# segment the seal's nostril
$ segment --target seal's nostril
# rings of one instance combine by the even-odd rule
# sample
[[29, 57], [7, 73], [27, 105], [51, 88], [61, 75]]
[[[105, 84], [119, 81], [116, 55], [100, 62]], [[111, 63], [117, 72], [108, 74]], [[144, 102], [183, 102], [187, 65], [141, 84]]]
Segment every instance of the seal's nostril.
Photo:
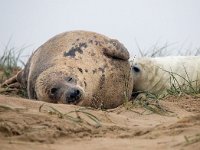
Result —
[[70, 89], [67, 93], [66, 97], [66, 101], [70, 103], [77, 102], [79, 99], [80, 101], [81, 95], [81, 91], [78, 89]]
[[80, 93], [81, 92], [77, 89], [74, 89], [70, 94], [70, 98], [75, 98], [79, 97]]

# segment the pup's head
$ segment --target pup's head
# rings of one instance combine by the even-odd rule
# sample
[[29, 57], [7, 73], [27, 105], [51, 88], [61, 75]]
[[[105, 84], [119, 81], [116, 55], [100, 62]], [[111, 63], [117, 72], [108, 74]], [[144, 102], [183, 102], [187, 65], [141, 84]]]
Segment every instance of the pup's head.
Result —
[[136, 60], [135, 58], [131, 65], [132, 72], [134, 81], [134, 86], [133, 90], [136, 91], [142, 91], [147, 89], [150, 85], [152, 81], [155, 77], [155, 65], [150, 59], [144, 58], [137, 58]]

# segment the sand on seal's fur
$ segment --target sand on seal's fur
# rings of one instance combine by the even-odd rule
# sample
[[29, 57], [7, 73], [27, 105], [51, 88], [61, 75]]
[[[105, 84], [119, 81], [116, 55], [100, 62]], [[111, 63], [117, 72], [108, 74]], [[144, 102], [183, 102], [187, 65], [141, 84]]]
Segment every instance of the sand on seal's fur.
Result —
[[[41, 46], [34, 52], [23, 70], [17, 76], [17, 81], [27, 88], [28, 96], [31, 99], [36, 99], [49, 102], [58, 103], [71, 103], [83, 106], [89, 106], [97, 108], [113, 108], [122, 104], [124, 100], [131, 97], [133, 79], [130, 71], [129, 54], [126, 48], [118, 41], [97, 33], [85, 31], [73, 31], [69, 32], [65, 32], [57, 35], [49, 40]], [[69, 91], [74, 89], [79, 91], [75, 93], [80, 93], [76, 101], [69, 101]]]

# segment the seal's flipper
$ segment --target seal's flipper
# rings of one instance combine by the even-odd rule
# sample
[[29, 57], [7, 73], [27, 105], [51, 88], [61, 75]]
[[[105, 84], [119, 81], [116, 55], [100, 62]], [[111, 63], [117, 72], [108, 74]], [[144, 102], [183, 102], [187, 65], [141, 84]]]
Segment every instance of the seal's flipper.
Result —
[[6, 88], [13, 89], [20, 89], [21, 88], [21, 84], [19, 82], [15, 82], [15, 83], [10, 84], [6, 86]]
[[128, 50], [124, 47], [125, 46], [118, 41], [119, 40], [112, 39], [110, 40], [105, 41], [105, 45], [103, 45], [104, 49], [103, 47], [103, 53], [109, 57], [113, 57], [111, 58], [115, 59], [128, 60], [129, 58], [129, 54]]
[[23, 77], [24, 73], [24, 70], [22, 70], [19, 72], [18, 73], [16, 76], [17, 83], [18, 82], [21, 84], [23, 84], [23, 80], [24, 76]]
[[2, 83], [1, 87], [9, 87], [9, 85], [11, 85], [17, 82], [17, 73], [16, 75], [8, 79]]

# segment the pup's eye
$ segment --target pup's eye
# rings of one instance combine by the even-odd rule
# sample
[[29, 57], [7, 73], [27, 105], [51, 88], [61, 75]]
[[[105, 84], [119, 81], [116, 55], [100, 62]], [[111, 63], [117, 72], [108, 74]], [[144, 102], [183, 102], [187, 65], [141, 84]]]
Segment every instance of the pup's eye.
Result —
[[136, 66], [133, 66], [132, 69], [133, 71], [138, 73], [139, 71], [140, 73], [140, 69]]

